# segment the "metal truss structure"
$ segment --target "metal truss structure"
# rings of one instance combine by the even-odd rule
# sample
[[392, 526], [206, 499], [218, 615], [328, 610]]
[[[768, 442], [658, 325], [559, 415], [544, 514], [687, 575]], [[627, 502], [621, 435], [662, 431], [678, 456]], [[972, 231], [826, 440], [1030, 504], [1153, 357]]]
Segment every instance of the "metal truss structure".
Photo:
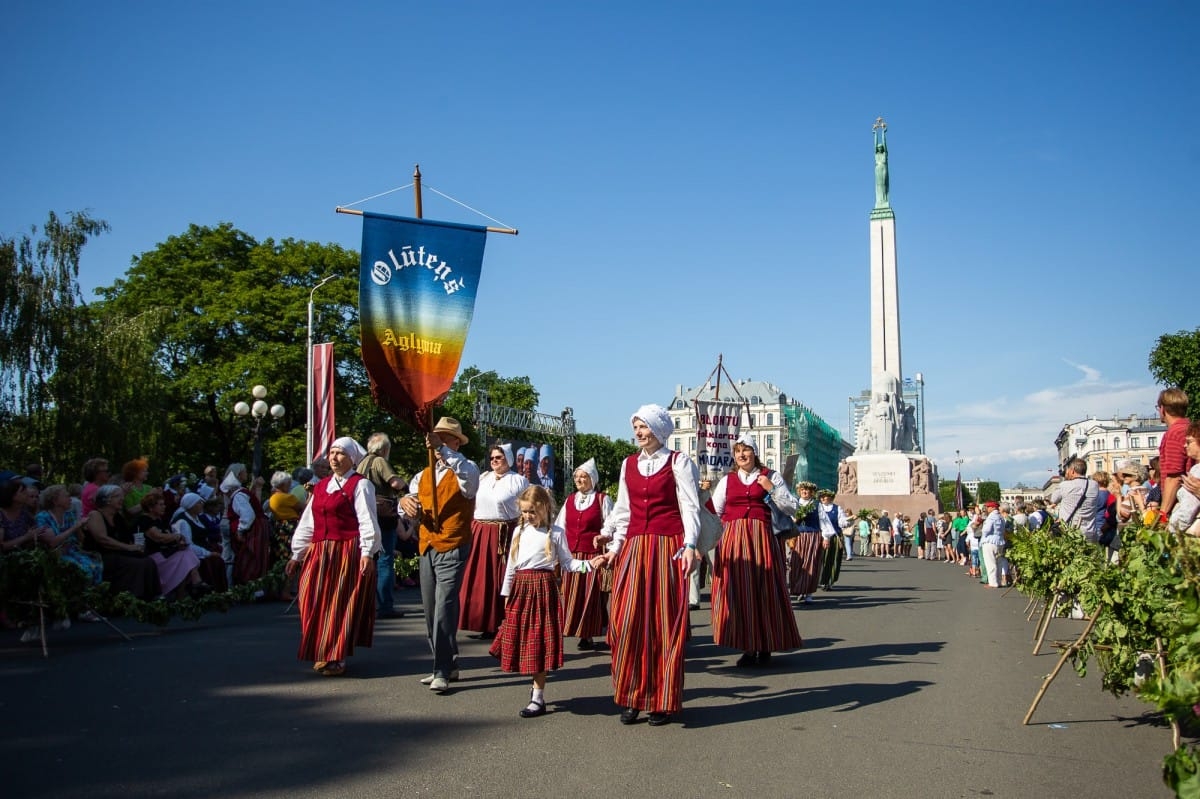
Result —
[[501, 428], [519, 430], [562, 439], [562, 464], [566, 482], [569, 487], [574, 470], [575, 421], [572, 408], [566, 407], [559, 416], [491, 404], [487, 392], [478, 388], [474, 408], [474, 421], [482, 442], [489, 442], [491, 428]]

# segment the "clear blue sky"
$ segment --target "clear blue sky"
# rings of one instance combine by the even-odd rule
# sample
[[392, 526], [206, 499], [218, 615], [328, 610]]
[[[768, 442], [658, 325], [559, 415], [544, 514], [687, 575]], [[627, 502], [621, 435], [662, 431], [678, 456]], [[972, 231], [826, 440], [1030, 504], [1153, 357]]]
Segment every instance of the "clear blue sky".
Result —
[[[0, 81], [8, 108], [0, 133], [0, 233], [11, 236], [57, 212], [89, 208], [113, 229], [85, 249], [81, 279], [86, 294], [121, 277], [132, 258], [189, 226], [229, 222], [259, 239], [292, 237], [359, 248], [360, 223], [332, 208], [409, 183], [416, 162], [431, 186], [522, 230], [519, 237], [491, 236], [464, 365], [532, 379], [549, 414], [573, 406], [581, 431], [626, 437], [628, 415], [643, 402], [668, 402], [677, 384], [696, 386], [710, 374], [720, 352], [733, 377], [770, 380], [847, 433], [847, 398], [869, 385], [868, 213], [874, 202], [871, 124], [881, 114], [889, 124], [892, 204], [897, 216], [904, 368], [926, 375], [928, 451], [947, 475], [960, 449], [967, 478], [1042, 481], [1056, 462], [1052, 441], [1062, 424], [1090, 415], [1152, 411], [1156, 391], [1145, 361], [1159, 334], [1195, 327], [1195, 190], [1200, 174], [1195, 58], [1200, 16], [1191, 2], [865, 3], [609, 3], [16, 2], [6, 3], [0, 35], [6, 62]], [[465, 222], [485, 221], [427, 191], [425, 215]], [[368, 210], [410, 215], [410, 190], [367, 203]], [[1163, 297], [1173, 283], [1186, 289], [1178, 300]]]

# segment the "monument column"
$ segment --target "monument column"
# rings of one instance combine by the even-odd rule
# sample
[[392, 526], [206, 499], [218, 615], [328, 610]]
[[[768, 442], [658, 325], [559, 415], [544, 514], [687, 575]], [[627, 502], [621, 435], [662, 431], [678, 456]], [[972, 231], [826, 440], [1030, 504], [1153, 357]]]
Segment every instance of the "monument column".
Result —
[[880, 116], [874, 124], [875, 154], [876, 204], [870, 215], [870, 256], [871, 372], [873, 385], [877, 375], [886, 373], [901, 379], [903, 375], [901, 365], [895, 222], [894, 211], [890, 208], [888, 157], [886, 138], [886, 124]]

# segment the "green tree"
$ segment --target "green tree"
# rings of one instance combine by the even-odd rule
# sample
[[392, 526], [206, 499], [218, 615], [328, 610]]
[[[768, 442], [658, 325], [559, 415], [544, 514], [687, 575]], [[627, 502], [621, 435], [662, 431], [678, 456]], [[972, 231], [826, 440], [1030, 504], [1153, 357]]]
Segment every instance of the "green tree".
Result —
[[0, 236], [0, 409], [6, 429], [20, 430], [15, 436], [6, 435], [0, 450], [7, 461], [17, 463], [23, 458], [41, 458], [56, 449], [53, 434], [55, 403], [47, 384], [58, 368], [60, 355], [68, 340], [79, 333], [81, 299], [78, 284], [79, 263], [83, 247], [92, 238], [109, 229], [107, 222], [92, 218], [88, 212], [70, 212], [64, 220], [52, 211], [40, 231], [33, 225], [29, 233], [10, 238]]
[[1200, 326], [1193, 331], [1181, 330], [1174, 334], [1162, 334], [1149, 355], [1149, 370], [1159, 384], [1164, 386], [1181, 388], [1187, 393], [1192, 407], [1188, 408], [1193, 417], [1197, 416], [1196, 408], [1200, 408]]
[[[130, 320], [150, 312], [152, 321], [146, 332], [153, 345], [151, 360], [163, 378], [161, 402], [169, 418], [171, 451], [155, 453], [168, 471], [193, 467], [212, 461], [249, 460], [251, 432], [231, 411], [238, 401], [249, 400], [253, 385], [267, 386], [269, 402], [282, 404], [287, 412], [266, 438], [264, 465], [290, 468], [304, 461], [307, 302], [311, 288], [327, 275], [339, 275], [315, 297], [322, 312], [314, 317], [314, 341], [334, 341], [337, 364], [338, 419], [352, 419], [356, 425], [371, 420], [369, 389], [361, 364], [357, 320], [357, 254], [338, 246], [291, 240], [259, 242], [225, 222], [215, 227], [193, 226], [134, 259], [125, 277], [100, 291], [106, 318]], [[362, 425], [354, 434], [378, 425]]]
[[[957, 509], [955, 496], [956, 484], [954, 480], [943, 480], [939, 482], [938, 491], [942, 506], [945, 510], [953, 512]], [[965, 485], [962, 490], [964, 507], [975, 502], [975, 499]]]
[[977, 493], [977, 502], [999, 502], [1001, 498], [1001, 489], [998, 482], [990, 481], [981, 481], [978, 486]]

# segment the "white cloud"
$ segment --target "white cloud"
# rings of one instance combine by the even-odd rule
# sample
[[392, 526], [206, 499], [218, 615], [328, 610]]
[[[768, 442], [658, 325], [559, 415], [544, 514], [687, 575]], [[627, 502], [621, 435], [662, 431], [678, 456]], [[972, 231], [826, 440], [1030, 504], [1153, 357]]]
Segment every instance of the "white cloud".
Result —
[[1069, 385], [1031, 386], [1026, 393], [1014, 399], [1006, 395], [980, 400], [977, 393], [993, 383], [1002, 389], [1011, 389], [1029, 376], [1029, 372], [1018, 378], [988, 375], [981, 381], [967, 380], [972, 398], [946, 409], [928, 408], [925, 421], [928, 453], [938, 465], [942, 478], [954, 476], [956, 455], [961, 458], [963, 477], [995, 480], [1005, 486], [1021, 482], [1040, 485], [1058, 468], [1058, 455], [1053, 442], [1064, 425], [1092, 416], [1111, 419], [1115, 415], [1150, 414], [1159, 388], [1150, 382], [1106, 380], [1101, 370], [1087, 365], [1067, 362], [1083, 374], [1080, 380]]

